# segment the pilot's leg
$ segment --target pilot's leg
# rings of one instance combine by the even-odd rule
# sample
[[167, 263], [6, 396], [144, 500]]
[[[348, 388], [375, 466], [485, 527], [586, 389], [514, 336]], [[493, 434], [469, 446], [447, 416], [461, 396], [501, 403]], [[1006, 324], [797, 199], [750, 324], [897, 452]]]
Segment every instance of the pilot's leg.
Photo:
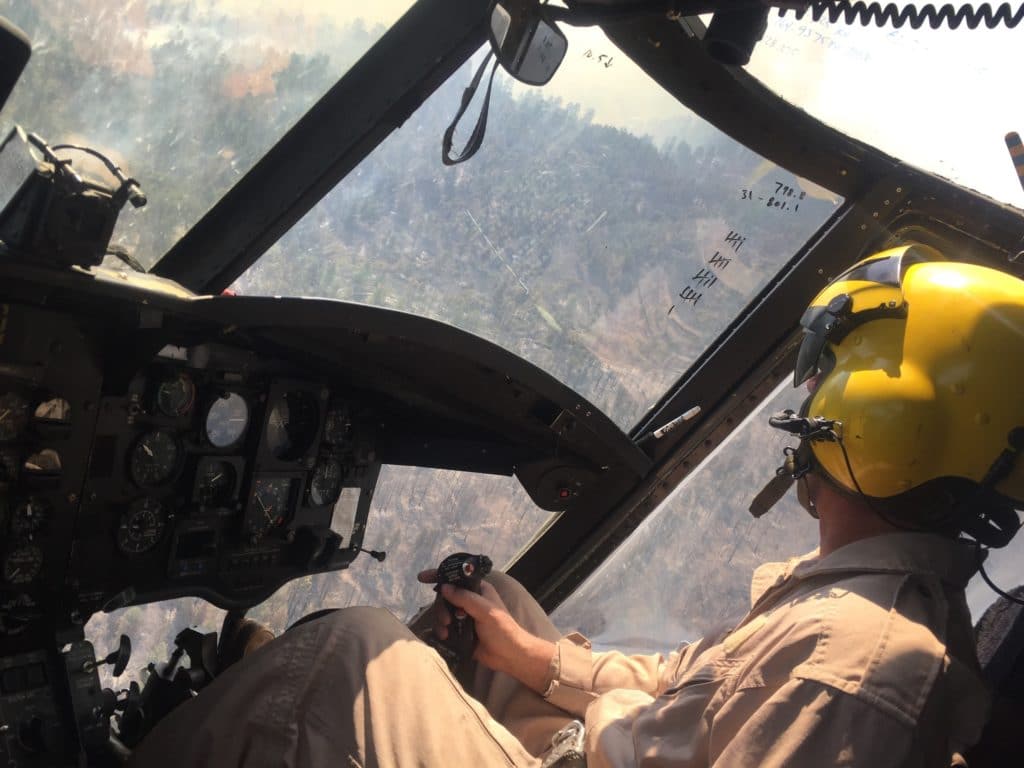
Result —
[[384, 609], [349, 608], [295, 628], [245, 658], [216, 679], [200, 696], [178, 708], [151, 733], [134, 755], [132, 765], [156, 768], [163, 766], [333, 766], [439, 766], [456, 765], [536, 767], [540, 762], [454, 680], [441, 658]]

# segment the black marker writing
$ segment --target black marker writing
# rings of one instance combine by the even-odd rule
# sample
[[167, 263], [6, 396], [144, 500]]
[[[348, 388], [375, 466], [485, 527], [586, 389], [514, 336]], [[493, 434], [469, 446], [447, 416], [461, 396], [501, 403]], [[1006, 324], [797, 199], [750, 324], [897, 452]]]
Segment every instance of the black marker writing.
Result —
[[686, 286], [679, 294], [679, 298], [683, 301], [689, 301], [695, 306], [702, 296], [702, 293], [698, 293], [690, 286]]
[[713, 272], [707, 269], [702, 269], [690, 279], [697, 285], [705, 288], [713, 286], [717, 279]]
[[[613, 56], [606, 54], [600, 54], [596, 56], [597, 61], [602, 64], [605, 68], [609, 68], [612, 64], [613, 60]], [[585, 58], [592, 59], [596, 57], [591, 49], [587, 49], [583, 55]]]
[[721, 256], [717, 250], [714, 255], [710, 258], [708, 262], [711, 266], [721, 270], [728, 266], [731, 261], [731, 258]]
[[733, 248], [734, 252], [738, 253], [741, 246], [746, 242], [747, 238], [734, 231], [730, 230], [728, 234], [725, 238], [724, 242]]

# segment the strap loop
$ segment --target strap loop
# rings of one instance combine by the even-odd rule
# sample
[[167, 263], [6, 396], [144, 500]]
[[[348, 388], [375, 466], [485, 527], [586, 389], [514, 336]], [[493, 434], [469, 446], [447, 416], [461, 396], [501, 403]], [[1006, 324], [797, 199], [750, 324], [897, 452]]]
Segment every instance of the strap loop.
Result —
[[448, 166], [459, 164], [471, 158], [480, 147], [485, 133], [491, 92], [494, 76], [498, 63], [497, 58], [493, 63], [479, 117], [471, 135], [463, 151], [457, 157], [451, 153], [455, 128], [469, 106], [478, 88], [485, 69], [494, 55], [492, 50], [484, 59], [473, 78], [470, 85], [464, 90], [460, 107], [455, 117], [444, 133], [442, 149], [442, 162]]

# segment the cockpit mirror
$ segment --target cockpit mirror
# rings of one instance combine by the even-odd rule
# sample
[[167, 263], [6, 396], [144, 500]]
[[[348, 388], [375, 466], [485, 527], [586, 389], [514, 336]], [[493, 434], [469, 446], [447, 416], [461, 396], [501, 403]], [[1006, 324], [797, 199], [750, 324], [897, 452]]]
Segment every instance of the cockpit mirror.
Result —
[[523, 83], [531, 85], [543, 85], [550, 81], [564, 58], [568, 45], [566, 37], [556, 25], [545, 17], [543, 7], [534, 0], [498, 0], [492, 7], [490, 25], [492, 47], [499, 62], [510, 75]]

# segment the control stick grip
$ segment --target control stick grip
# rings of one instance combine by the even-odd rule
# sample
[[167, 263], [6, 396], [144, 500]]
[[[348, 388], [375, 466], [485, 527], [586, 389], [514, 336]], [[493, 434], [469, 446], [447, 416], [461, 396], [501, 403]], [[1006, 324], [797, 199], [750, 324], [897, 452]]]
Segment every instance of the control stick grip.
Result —
[[[461, 552], [447, 556], [437, 568], [437, 585], [434, 589], [439, 591], [442, 584], [449, 584], [481, 594], [480, 582], [492, 570], [492, 562], [489, 557]], [[444, 600], [445, 605], [452, 616], [452, 623], [448, 626], [448, 638], [440, 643], [451, 653], [450, 662], [453, 666], [472, 657], [477, 641], [474, 622], [463, 610]]]

